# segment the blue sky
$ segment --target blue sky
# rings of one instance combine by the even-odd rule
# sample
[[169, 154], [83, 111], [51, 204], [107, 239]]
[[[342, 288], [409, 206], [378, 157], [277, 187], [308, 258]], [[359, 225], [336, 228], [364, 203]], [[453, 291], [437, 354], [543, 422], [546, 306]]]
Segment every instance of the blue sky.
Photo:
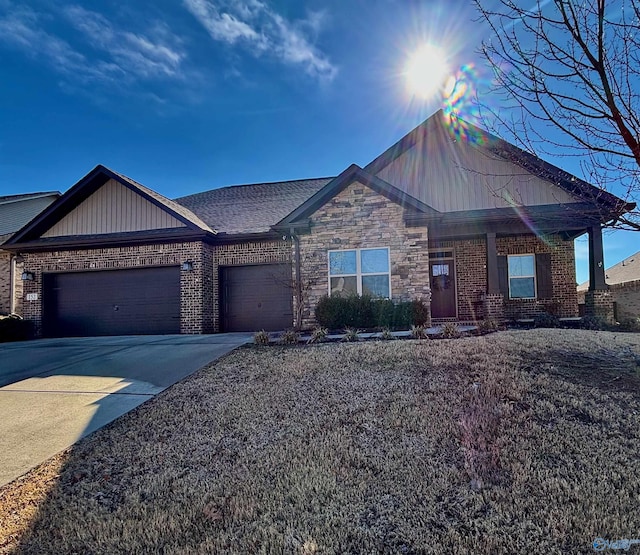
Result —
[[[438, 99], [416, 99], [407, 90], [403, 72], [408, 56], [426, 41], [442, 46], [451, 70], [471, 65], [479, 88], [489, 75], [475, 53], [487, 31], [467, 0], [320, 0], [271, 2], [255, 0], [159, 0], [155, 2], [0, 0], [0, 195], [43, 190], [66, 190], [99, 162], [121, 172], [171, 198], [226, 185], [336, 175], [353, 162], [363, 166], [438, 108]], [[605, 236], [607, 267], [638, 250], [637, 235], [616, 233]], [[587, 278], [585, 240], [577, 242], [578, 282]], [[577, 173], [566, 160], [548, 160]]]

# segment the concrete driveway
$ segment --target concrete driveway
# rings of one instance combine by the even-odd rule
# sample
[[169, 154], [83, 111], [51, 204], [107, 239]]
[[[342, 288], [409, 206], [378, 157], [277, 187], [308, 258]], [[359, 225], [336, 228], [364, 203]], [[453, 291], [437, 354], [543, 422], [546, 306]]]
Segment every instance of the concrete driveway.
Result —
[[147, 336], [49, 339], [25, 342], [0, 344], [0, 485], [6, 484], [55, 454], [154, 396], [159, 392], [241, 345], [251, 340], [251, 334]]

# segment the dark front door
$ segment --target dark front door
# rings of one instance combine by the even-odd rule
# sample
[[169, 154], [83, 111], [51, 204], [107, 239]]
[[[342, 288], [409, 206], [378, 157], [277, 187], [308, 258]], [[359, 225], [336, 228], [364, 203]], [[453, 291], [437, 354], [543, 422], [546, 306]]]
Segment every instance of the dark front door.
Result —
[[431, 314], [432, 318], [453, 318], [457, 316], [456, 303], [456, 288], [455, 267], [454, 260], [437, 259], [430, 262], [430, 280], [432, 296], [431, 297]]
[[270, 331], [283, 330], [293, 325], [291, 277], [291, 266], [287, 264], [264, 264], [221, 268], [222, 331], [229, 332], [266, 330]]
[[43, 274], [43, 334], [48, 337], [67, 337], [112, 335], [175, 334], [180, 333], [180, 270], [178, 266], [85, 272]]

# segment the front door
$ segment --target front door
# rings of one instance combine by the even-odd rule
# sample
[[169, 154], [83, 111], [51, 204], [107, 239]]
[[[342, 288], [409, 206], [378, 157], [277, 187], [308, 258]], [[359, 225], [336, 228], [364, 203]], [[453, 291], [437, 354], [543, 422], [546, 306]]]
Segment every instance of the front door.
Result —
[[456, 298], [456, 288], [455, 267], [454, 260], [436, 259], [429, 262], [430, 271], [431, 299], [431, 314], [432, 318], [455, 318], [457, 315]]

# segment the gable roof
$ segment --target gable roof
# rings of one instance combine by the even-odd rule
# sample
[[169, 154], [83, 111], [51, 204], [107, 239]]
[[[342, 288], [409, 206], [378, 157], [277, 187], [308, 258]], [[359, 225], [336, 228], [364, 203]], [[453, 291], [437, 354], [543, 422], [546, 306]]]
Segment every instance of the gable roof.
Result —
[[471, 140], [475, 148], [482, 149], [508, 162], [514, 163], [532, 175], [560, 188], [578, 201], [587, 202], [601, 213], [603, 221], [607, 221], [635, 208], [635, 203], [628, 203], [610, 193], [592, 185], [569, 173], [462, 119], [455, 115], [447, 114], [441, 108], [367, 165], [364, 170], [376, 175], [407, 151], [433, 134], [445, 132], [455, 139], [459, 134], [446, 122], [453, 117], [454, 129], [464, 129], [464, 135]]
[[45, 192], [39, 192], [22, 194], [8, 195], [0, 196], [0, 205], [7, 204], [46, 197], [53, 196], [59, 197], [62, 194], [58, 191], [49, 191]]
[[25, 225], [48, 206], [61, 196], [58, 191], [50, 191], [48, 192], [42, 192], [0, 196], [0, 245], [14, 233]]
[[[640, 280], [640, 250], [634, 254], [605, 270], [605, 280], [608, 285], [615, 285]], [[578, 291], [586, 291], [589, 286], [589, 279], [578, 286]]]
[[275, 227], [284, 228], [305, 219], [353, 182], [359, 182], [396, 203], [415, 212], [432, 215], [439, 214], [436, 210], [396, 187], [381, 179], [372, 175], [357, 165], [353, 164], [328, 183], [279, 222]]
[[113, 179], [141, 196], [153, 204], [164, 210], [183, 223], [193, 231], [211, 234], [215, 234], [215, 230], [183, 206], [167, 198], [124, 175], [109, 169], [99, 164], [63, 195], [13, 236], [5, 245], [11, 245], [36, 239], [54, 224], [84, 201], [109, 180]]
[[174, 201], [188, 209], [210, 225], [215, 226], [220, 235], [251, 234], [268, 232], [273, 226], [319, 191], [334, 178], [331, 177], [322, 178], [233, 186], [216, 189], [179, 198]]

